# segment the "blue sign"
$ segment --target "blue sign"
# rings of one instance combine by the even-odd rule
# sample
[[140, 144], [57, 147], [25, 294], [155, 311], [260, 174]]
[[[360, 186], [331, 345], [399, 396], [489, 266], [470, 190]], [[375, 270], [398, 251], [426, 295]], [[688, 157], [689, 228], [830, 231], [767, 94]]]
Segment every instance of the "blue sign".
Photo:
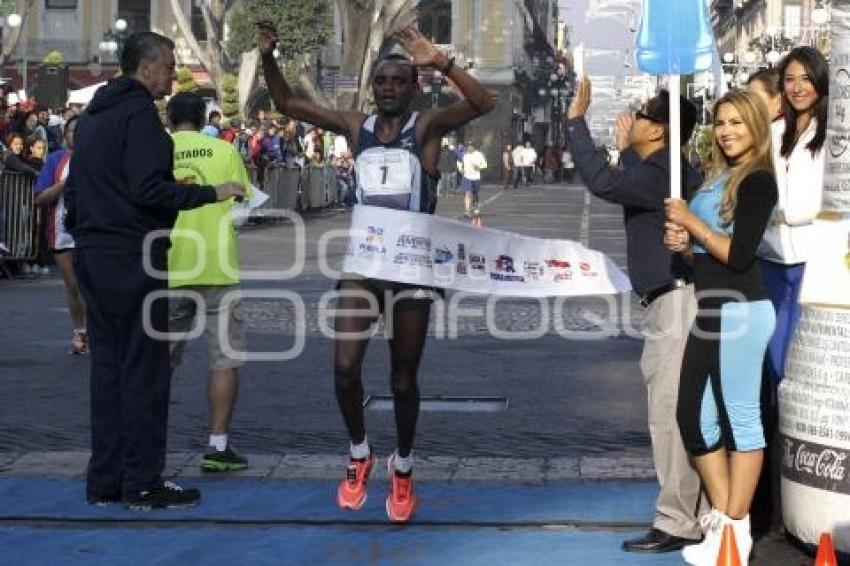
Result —
[[714, 51], [714, 35], [709, 19], [707, 0], [643, 0], [641, 22], [637, 37], [636, 55], [638, 68], [645, 73], [657, 75], [682, 75], [705, 71], [711, 68]]

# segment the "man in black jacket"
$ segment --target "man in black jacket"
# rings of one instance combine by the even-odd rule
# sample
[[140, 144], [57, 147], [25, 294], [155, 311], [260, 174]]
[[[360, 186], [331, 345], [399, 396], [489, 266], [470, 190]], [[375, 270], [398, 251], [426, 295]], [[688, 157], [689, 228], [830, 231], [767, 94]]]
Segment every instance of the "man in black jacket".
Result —
[[217, 186], [177, 185], [172, 174], [173, 144], [160, 122], [154, 100], [169, 94], [176, 74], [172, 40], [151, 32], [139, 32], [127, 38], [121, 60], [122, 75], [98, 91], [77, 125], [75, 150], [65, 191], [66, 225], [76, 241], [75, 269], [86, 304], [91, 350], [91, 399], [92, 453], [87, 472], [87, 502], [96, 506], [121, 501], [129, 508], [142, 509], [192, 506], [201, 498], [198, 490], [186, 490], [162, 479], [166, 450], [167, 420], [171, 374], [168, 342], [155, 334], [168, 331], [168, 298], [156, 295], [167, 292], [167, 253], [170, 231], [180, 210], [244, 195], [244, 187], [235, 182]]
[[[689, 281], [690, 271], [677, 254], [671, 254], [663, 244], [665, 220], [664, 199], [670, 196], [669, 115], [669, 94], [664, 90], [634, 115], [620, 114], [617, 124], [617, 147], [620, 151], [620, 167], [609, 167], [607, 154], [596, 149], [584, 118], [591, 101], [591, 84], [585, 76], [581, 81], [568, 113], [567, 132], [575, 164], [582, 179], [595, 196], [623, 206], [627, 244], [627, 263], [631, 283], [645, 310], [643, 320], [644, 346], [640, 364], [648, 394], [649, 426], [655, 466], [660, 487], [653, 526], [646, 535], [623, 543], [623, 550], [634, 552], [668, 552], [696, 542], [702, 537], [697, 518], [705, 503], [698, 475], [688, 459], [676, 421], [676, 410], [682, 357], [688, 333], [696, 311], [693, 288]], [[696, 108], [683, 97], [681, 103], [681, 140], [689, 139], [696, 121]], [[700, 174], [682, 156], [683, 194], [688, 195], [701, 183]]]

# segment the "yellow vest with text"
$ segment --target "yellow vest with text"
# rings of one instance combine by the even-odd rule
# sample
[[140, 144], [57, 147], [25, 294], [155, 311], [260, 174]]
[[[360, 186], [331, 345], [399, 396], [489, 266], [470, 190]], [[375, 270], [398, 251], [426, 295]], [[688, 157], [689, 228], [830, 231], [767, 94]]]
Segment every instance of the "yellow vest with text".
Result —
[[[172, 246], [168, 255], [169, 287], [208, 285], [224, 286], [237, 284], [239, 280], [238, 247], [236, 233], [231, 217], [234, 199], [224, 201], [180, 212], [171, 235]], [[222, 140], [191, 131], [172, 133], [174, 144], [174, 177], [178, 182], [191, 183], [214, 186], [229, 181], [241, 182], [250, 192], [251, 182], [241, 157], [232, 145]]]

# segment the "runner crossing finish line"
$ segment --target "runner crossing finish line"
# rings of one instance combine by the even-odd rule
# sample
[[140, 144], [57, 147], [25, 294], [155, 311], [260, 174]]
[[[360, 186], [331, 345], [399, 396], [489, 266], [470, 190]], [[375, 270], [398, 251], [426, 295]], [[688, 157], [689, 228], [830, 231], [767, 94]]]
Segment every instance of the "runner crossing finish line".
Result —
[[[394, 52], [377, 59], [369, 81], [376, 114], [323, 108], [295, 95], [275, 61], [276, 31], [270, 24], [259, 23], [257, 38], [266, 83], [276, 107], [286, 115], [344, 135], [354, 150], [359, 208], [354, 214], [352, 253], [337, 284], [339, 293], [334, 321], [334, 389], [349, 441], [349, 461], [337, 490], [337, 506], [355, 512], [365, 505], [369, 479], [378, 459], [365, 431], [363, 362], [375, 322], [384, 314], [390, 355], [390, 379], [396, 426], [396, 448], [387, 459], [387, 493], [385, 503], [388, 520], [398, 523], [410, 521], [420, 501], [413, 486], [413, 451], [420, 406], [418, 372], [426, 342], [434, 287], [458, 287], [481, 291], [520, 288], [528, 295], [532, 280], [541, 282], [547, 271], [545, 261], [552, 261], [552, 286], [556, 265], [564, 288], [571, 280], [601, 279], [612, 271], [602, 258], [575, 245], [549, 246], [538, 240], [526, 240], [489, 231], [465, 232], [461, 225], [432, 217], [436, 207], [440, 152], [444, 136], [493, 110], [497, 101], [474, 77], [414, 28], [403, 28], [391, 37], [408, 56]], [[420, 112], [411, 111], [411, 103], [419, 87], [418, 70], [422, 66], [439, 72], [453, 83], [461, 98], [451, 104]], [[586, 283], [587, 290], [598, 293], [602, 287]], [[622, 289], [629, 289], [621, 273]]]

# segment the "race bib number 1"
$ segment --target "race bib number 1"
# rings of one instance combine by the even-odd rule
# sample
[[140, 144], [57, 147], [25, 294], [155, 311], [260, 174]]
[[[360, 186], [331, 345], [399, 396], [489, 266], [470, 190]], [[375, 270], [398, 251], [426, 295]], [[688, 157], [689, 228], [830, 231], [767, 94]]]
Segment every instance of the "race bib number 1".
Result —
[[357, 158], [357, 169], [358, 183], [365, 196], [410, 194], [413, 178], [410, 154], [406, 151], [399, 149], [385, 149], [379, 152], [364, 152]]

